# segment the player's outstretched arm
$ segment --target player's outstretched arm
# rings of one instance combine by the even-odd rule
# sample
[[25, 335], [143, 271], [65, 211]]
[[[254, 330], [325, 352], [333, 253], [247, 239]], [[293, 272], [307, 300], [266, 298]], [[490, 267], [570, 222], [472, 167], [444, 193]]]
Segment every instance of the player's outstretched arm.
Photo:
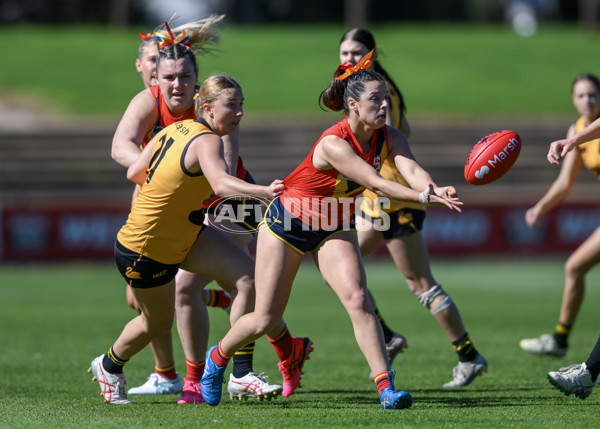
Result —
[[573, 148], [578, 145], [597, 138], [600, 138], [600, 118], [598, 118], [582, 130], [570, 137], [552, 142], [548, 151], [547, 158], [550, 163], [558, 165]]
[[332, 167], [353, 181], [371, 190], [380, 196], [407, 201], [419, 202], [426, 205], [443, 205], [453, 210], [461, 211], [462, 202], [457, 198], [445, 195], [439, 196], [435, 194], [434, 187], [431, 183], [423, 185], [424, 191], [420, 193], [415, 190], [394, 182], [385, 179], [370, 165], [357, 155], [347, 142], [338, 137], [329, 136], [321, 140], [313, 155], [313, 163], [318, 168]]

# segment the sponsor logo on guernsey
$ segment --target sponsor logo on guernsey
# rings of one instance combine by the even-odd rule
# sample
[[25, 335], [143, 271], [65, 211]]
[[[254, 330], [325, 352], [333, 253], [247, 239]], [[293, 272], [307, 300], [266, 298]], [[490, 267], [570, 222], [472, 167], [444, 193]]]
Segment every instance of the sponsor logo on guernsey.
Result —
[[189, 133], [190, 132], [188, 127], [187, 127], [183, 124], [181, 122], [177, 122], [175, 126], [178, 131], [185, 136], [187, 136]]

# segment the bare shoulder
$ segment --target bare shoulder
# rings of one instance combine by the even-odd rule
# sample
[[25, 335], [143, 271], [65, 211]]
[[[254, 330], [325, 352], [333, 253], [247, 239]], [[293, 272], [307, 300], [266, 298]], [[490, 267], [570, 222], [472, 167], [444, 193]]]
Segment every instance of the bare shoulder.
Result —
[[316, 146], [315, 153], [321, 152], [329, 156], [342, 156], [349, 152], [353, 152], [350, 144], [345, 140], [338, 136], [333, 135], [329, 135], [322, 138]]
[[317, 144], [314, 150], [312, 160], [314, 167], [321, 169], [326, 169], [332, 167], [332, 161], [346, 158], [353, 152], [347, 141], [335, 135], [329, 135], [322, 138]]
[[135, 95], [130, 104], [130, 106], [132, 105], [149, 108], [157, 108], [157, 102], [150, 89], [145, 89]]
[[187, 125], [192, 125], [191, 132], [190, 134], [187, 134], [188, 128], [183, 123], [178, 131], [181, 133], [185, 133], [189, 138], [193, 138], [191, 145], [198, 147], [200, 149], [214, 150], [216, 148], [220, 148], [223, 142], [221, 138], [217, 135], [213, 133], [207, 133], [200, 129], [192, 127], [193, 122]]

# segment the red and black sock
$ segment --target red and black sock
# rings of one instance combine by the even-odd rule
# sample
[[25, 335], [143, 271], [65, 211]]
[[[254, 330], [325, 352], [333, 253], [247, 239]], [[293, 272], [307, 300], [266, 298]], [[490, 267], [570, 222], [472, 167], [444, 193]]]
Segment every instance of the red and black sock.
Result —
[[229, 362], [232, 357], [231, 355], [227, 355], [222, 349], [221, 346], [221, 342], [220, 342], [217, 347], [213, 350], [211, 354], [211, 358], [216, 365], [223, 367], [227, 366]]
[[267, 337], [280, 361], [283, 361], [289, 357], [292, 353], [293, 349], [293, 338], [288, 329], [286, 325], [282, 332], [275, 338]]
[[186, 379], [192, 381], [200, 381], [202, 377], [204, 371], [205, 365], [205, 360], [199, 362], [191, 361], [186, 358]]
[[379, 394], [381, 396], [383, 389], [385, 389], [391, 386], [393, 388], [390, 381], [391, 379], [389, 375], [390, 371], [385, 371], [376, 375], [374, 378], [375, 383], [376, 383]]
[[208, 299], [207, 307], [216, 307], [225, 309], [230, 306], [231, 302], [231, 297], [227, 292], [223, 290], [211, 289], [207, 289], [210, 294], [209, 301]]
[[160, 367], [155, 365], [155, 373], [163, 377], [168, 379], [173, 380], [177, 378], [177, 374], [175, 370], [175, 367], [174, 362], [172, 365], [165, 367]]

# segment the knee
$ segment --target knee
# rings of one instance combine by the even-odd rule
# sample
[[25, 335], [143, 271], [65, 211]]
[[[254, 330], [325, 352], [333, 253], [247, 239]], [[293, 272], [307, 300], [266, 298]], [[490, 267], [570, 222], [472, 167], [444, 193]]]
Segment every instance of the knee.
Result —
[[411, 277], [406, 275], [405, 279], [408, 287], [411, 292], [417, 297], [429, 291], [431, 288], [429, 283], [424, 281], [420, 281], [416, 276]]
[[239, 297], [245, 301], [254, 302], [255, 294], [254, 280], [250, 275], [245, 275], [236, 280], [235, 284], [230, 293], [233, 299], [235, 297]]
[[262, 318], [256, 325], [255, 332], [256, 335], [261, 336], [266, 334], [276, 327], [278, 320], [277, 318], [271, 316], [267, 316]]
[[149, 316], [143, 317], [143, 327], [145, 331], [153, 337], [158, 336], [170, 331], [172, 327], [174, 319], [174, 312], [170, 312], [163, 315], [148, 317]]
[[370, 301], [367, 297], [366, 288], [356, 287], [348, 296], [344, 305], [349, 313], [355, 311], [371, 311], [371, 305]]
[[584, 275], [585, 271], [583, 267], [578, 262], [575, 258], [571, 257], [566, 261], [564, 268], [566, 277], [580, 277]]
[[436, 281], [430, 274], [424, 273], [419, 274], [415, 272], [403, 272], [408, 287], [415, 296], [418, 297], [426, 293], [436, 286]]
[[[193, 303], [195, 298], [195, 294], [193, 293], [191, 288], [181, 288], [177, 287], [175, 295], [175, 308], [182, 308], [191, 306]], [[201, 293], [201, 291], [198, 292]]]
[[254, 279], [249, 275], [244, 275], [237, 280], [235, 286], [239, 294], [250, 294], [254, 292]]

